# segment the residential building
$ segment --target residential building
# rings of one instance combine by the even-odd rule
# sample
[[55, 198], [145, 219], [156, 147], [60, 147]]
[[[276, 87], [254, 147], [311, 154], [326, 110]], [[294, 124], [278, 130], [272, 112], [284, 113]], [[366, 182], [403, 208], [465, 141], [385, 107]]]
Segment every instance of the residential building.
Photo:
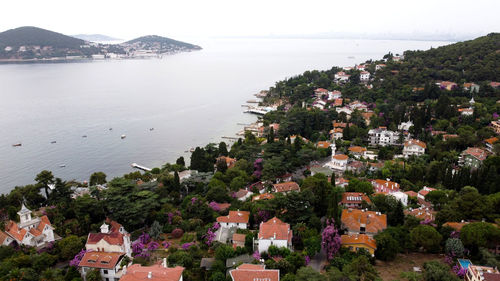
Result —
[[426, 143], [419, 140], [414, 139], [410, 139], [410, 140], [404, 142], [403, 153], [404, 157], [407, 158], [413, 155], [418, 156], [425, 155]]
[[350, 235], [341, 235], [341, 243], [342, 247], [345, 247], [352, 251], [356, 252], [361, 249], [365, 249], [366, 250], [373, 256], [376, 249], [376, 243], [375, 239], [365, 234], [352, 234]]
[[326, 141], [319, 141], [316, 145], [317, 148], [327, 149], [328, 148], [331, 146], [331, 143]]
[[459, 108], [458, 111], [461, 115], [466, 116], [472, 116], [474, 112], [474, 109], [469, 107], [470, 108]]
[[333, 107], [338, 107], [342, 106], [343, 103], [343, 99], [341, 98], [336, 98], [332, 104]]
[[432, 188], [424, 186], [418, 193], [417, 196], [417, 198], [421, 200], [425, 200], [425, 197], [429, 192], [437, 190], [434, 188]]
[[349, 183], [349, 180], [345, 179], [342, 177], [338, 178], [336, 178], [335, 181], [335, 185], [339, 187], [345, 188]]
[[250, 212], [246, 211], [241, 211], [237, 210], [239, 211], [229, 211], [229, 213], [227, 216], [223, 216], [217, 217], [216, 221], [220, 224], [220, 229], [223, 228], [232, 228], [247, 229], [248, 222], [249, 220]]
[[395, 145], [399, 144], [400, 133], [388, 130], [387, 129], [386, 127], [381, 127], [374, 129], [370, 129], [368, 133], [369, 137], [370, 145], [375, 146], [379, 145], [380, 146]]
[[329, 92], [329, 95], [328, 100], [333, 100], [340, 99], [342, 97], [342, 93], [340, 91], [336, 90], [335, 90], [331, 92]]
[[148, 266], [143, 266], [139, 264], [134, 264], [124, 270], [124, 273], [119, 281], [141, 281], [145, 280], [152, 281], [183, 281], [183, 278], [182, 274], [184, 270], [184, 267], [178, 266], [171, 268], [167, 267], [166, 261], [164, 258], [163, 262], [154, 265]]
[[273, 187], [273, 192], [278, 192], [286, 194], [293, 191], [300, 191], [300, 187], [299, 186], [296, 182], [293, 182], [289, 181], [291, 182], [286, 182], [274, 184]]
[[269, 193], [264, 193], [257, 195], [253, 196], [252, 201], [266, 200], [270, 200], [275, 198], [275, 196], [273, 194]]
[[495, 89], [496, 89], [500, 88], [500, 82], [498, 82], [492, 81], [491, 83], [490, 81], [490, 86]]
[[330, 162], [324, 165], [338, 171], [342, 171], [342, 172], [346, 170], [348, 162], [348, 156], [343, 154], [335, 154], [337, 155], [332, 155]]
[[350, 171], [354, 173], [360, 173], [366, 168], [365, 163], [357, 160], [351, 160], [353, 161], [348, 161], [348, 163], [346, 169], [348, 171]]
[[378, 212], [364, 210], [350, 209], [345, 209], [342, 211], [341, 220], [342, 227], [347, 231], [347, 234], [365, 234], [371, 237], [382, 231], [387, 228], [387, 216]]
[[23, 202], [20, 211], [16, 212], [18, 213], [20, 220], [19, 224], [13, 221], [7, 221], [5, 227], [5, 233], [9, 238], [6, 237], [2, 243], [7, 243], [9, 244], [15, 241], [19, 245], [23, 245], [33, 247], [44, 247], [47, 243], [55, 241], [54, 229], [51, 224], [50, 221], [46, 215], [39, 217], [32, 217], [32, 211], [27, 208]]
[[432, 209], [425, 207], [422, 207], [414, 209], [412, 208], [405, 210], [404, 211], [405, 215], [410, 215], [415, 217], [421, 220], [428, 221], [434, 221], [435, 217], [435, 213]]
[[364, 64], [359, 64], [361, 65], [356, 65], [356, 70], [361, 71], [365, 71], [366, 67]]
[[497, 268], [489, 267], [485, 266], [481, 266], [470, 264], [467, 269], [467, 272], [465, 278], [468, 281], [499, 281], [500, 279], [500, 273]]
[[496, 137], [491, 137], [493, 138], [489, 138], [484, 141], [485, 142], [486, 150], [491, 153], [495, 152], [494, 151], [494, 145], [500, 140]]
[[[86, 250], [106, 252], [123, 253], [129, 257], [132, 257], [130, 234], [125, 230], [123, 226], [115, 221], [108, 220], [100, 226], [101, 233], [89, 233], [86, 244], [85, 246]], [[108, 221], [109, 225], [105, 223]]]
[[491, 124], [492, 129], [494, 130], [496, 134], [500, 134], [500, 120], [495, 120], [497, 121], [491, 121], [490, 126]]
[[365, 112], [361, 113], [362, 117], [363, 117], [365, 122], [367, 126], [369, 126], [371, 122], [371, 118], [375, 115], [375, 113], [371, 111], [367, 111], [369, 112]]
[[360, 209], [364, 206], [362, 206], [362, 202], [364, 202], [367, 204], [371, 204], [371, 201], [367, 195], [363, 193], [355, 192], [344, 192], [342, 195], [342, 199], [339, 204], [340, 205], [345, 208], [351, 208]]
[[[228, 168], [229, 168], [233, 167], [237, 160], [236, 159], [224, 156], [221, 156], [216, 159], [216, 164], [219, 161], [225, 161]], [[216, 168], [216, 165], [215, 166]]]
[[259, 227], [258, 240], [258, 249], [259, 253], [267, 252], [270, 245], [278, 247], [283, 247], [287, 248], [292, 249], [292, 240], [293, 234], [290, 229], [290, 225], [282, 221], [275, 217], [274, 217], [266, 222], [261, 222]]
[[381, 179], [375, 179], [377, 180], [372, 180], [371, 183], [374, 188], [375, 193], [387, 193], [389, 194], [400, 191], [400, 187], [398, 183], [390, 181], [389, 179], [385, 180]]
[[269, 270], [265, 269], [265, 265], [257, 264], [243, 264], [234, 269], [229, 271], [229, 274], [233, 281], [280, 281], [279, 270], [277, 269], [273, 269]]
[[385, 67], [387, 66], [384, 64], [378, 64], [375, 66], [375, 70], [377, 71], [380, 70]]
[[447, 90], [450, 91], [454, 89], [458, 86], [456, 83], [449, 81], [443, 81], [439, 83], [437, 83], [441, 89]]
[[99, 270], [101, 275], [102, 281], [117, 281], [123, 276], [124, 272], [123, 267], [121, 267], [121, 262], [126, 253], [120, 252], [89, 251], [85, 253], [78, 266], [84, 281], [87, 281], [86, 276], [91, 270]]
[[343, 137], [343, 128], [334, 128], [332, 131], [332, 135], [334, 140], [342, 139]]
[[324, 95], [328, 96], [329, 92], [328, 90], [322, 88], [318, 88], [314, 90], [314, 95], [315, 93], [316, 98], [321, 99]]
[[408, 195], [401, 191], [397, 191], [389, 194], [389, 196], [391, 196], [395, 198], [397, 200], [401, 202], [404, 207], [406, 207], [408, 204]]
[[487, 157], [488, 155], [486, 151], [482, 149], [475, 147], [468, 147], [467, 149], [462, 152], [459, 158], [459, 162], [458, 162], [460, 166], [467, 166], [473, 168], [479, 168]]
[[367, 149], [363, 147], [357, 146], [352, 146], [348, 148], [349, 153], [353, 155], [353, 157], [357, 159], [364, 158], [365, 154], [367, 151]]
[[362, 71], [360, 74], [360, 80], [363, 81], [369, 81], [370, 79], [370, 72], [366, 71]]
[[0, 230], [0, 246], [9, 246], [12, 242], [16, 241], [14, 239], [4, 232]]
[[243, 234], [234, 233], [232, 237], [232, 242], [234, 250], [235, 249], [238, 247], [244, 248], [245, 246], [245, 242], [246, 236], [247, 235]]
[[321, 110], [325, 109], [326, 103], [325, 101], [318, 99], [313, 102], [313, 107], [314, 107]]
[[253, 195], [254, 193], [246, 189], [239, 189], [238, 191], [233, 193], [233, 197], [240, 201], [245, 201]]
[[348, 116], [349, 119], [351, 114], [352, 114], [353, 110], [349, 109], [351, 108], [345, 107], [336, 107], [336, 109], [335, 109], [339, 114], [343, 112]]
[[337, 72], [334, 76], [335, 80], [340, 81], [346, 82], [345, 81], [349, 80], [350, 76], [351, 75], [349, 75], [344, 72]]
[[466, 91], [470, 91], [472, 93], [478, 93], [480, 88], [480, 86], [474, 83], [464, 83], [463, 85], [463, 89]]
[[398, 130], [403, 131], [409, 131], [410, 128], [414, 125], [412, 121], [411, 120], [409, 121], [400, 123], [398, 126]]

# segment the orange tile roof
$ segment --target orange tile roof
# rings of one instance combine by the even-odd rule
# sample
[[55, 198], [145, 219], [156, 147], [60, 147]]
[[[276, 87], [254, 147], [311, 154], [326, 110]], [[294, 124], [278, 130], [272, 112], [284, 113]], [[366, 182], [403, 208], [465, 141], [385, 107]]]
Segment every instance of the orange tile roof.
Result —
[[472, 156], [477, 159], [481, 161], [485, 160], [487, 157], [487, 152], [479, 148], [473, 147], [469, 147], [461, 154], [467, 154]]
[[362, 153], [366, 151], [367, 151], [367, 149], [363, 147], [357, 146], [352, 146], [348, 148], [348, 150], [354, 153]]
[[245, 234], [242, 234], [234, 233], [232, 239], [234, 243], [234, 241], [239, 242], [243, 242], [243, 243], [245, 242], [245, 238], [246, 238]]
[[320, 148], [325, 148], [325, 149], [329, 147], [330, 147], [330, 143], [326, 141], [320, 141], [317, 143], [317, 147]]
[[323, 88], [318, 88], [313, 91], [317, 92], [321, 92], [324, 93], [329, 91]]
[[407, 215], [411, 215], [419, 219], [424, 220], [429, 220], [433, 221], [435, 212], [426, 208], [416, 208], [418, 209], [406, 210], [405, 209], [404, 214]]
[[[126, 273], [120, 279], [120, 281], [141, 281], [145, 280], [156, 281], [179, 281], [185, 268], [178, 266], [172, 268], [164, 267], [160, 264], [149, 266], [142, 266], [139, 264], [134, 264], [127, 268]], [[148, 274], [152, 273], [151, 274], [151, 278], [148, 278]]]
[[398, 191], [399, 189], [399, 184], [395, 182], [379, 179], [375, 179], [377, 180], [372, 180], [372, 184], [378, 192], [379, 191], [387, 191], [385, 190], [394, 191]]
[[103, 240], [107, 242], [108, 244], [113, 245], [120, 245], [120, 246], [124, 244], [123, 235], [123, 234], [117, 231], [113, 232], [107, 233], [98, 232], [100, 233], [89, 233], [87, 240], [87, 244], [96, 244], [100, 241]]
[[343, 101], [343, 99], [341, 98], [337, 98], [338, 99], [335, 99], [333, 104], [335, 105], [333, 106], [341, 106]]
[[464, 225], [465, 226], [469, 222], [447, 222], [443, 224], [443, 226], [447, 226], [452, 228], [458, 231], [460, 231]]
[[404, 146], [407, 147], [413, 145], [417, 145], [425, 149], [426, 149], [426, 143], [419, 140], [413, 139], [412, 139], [408, 141], [405, 141]]
[[370, 204], [371, 204], [371, 201], [367, 195], [363, 193], [357, 192], [344, 192], [342, 195], [342, 199], [340, 203], [344, 204], [353, 203], [357, 203], [359, 204], [363, 202], [361, 201], [365, 201]]
[[491, 137], [493, 138], [486, 139], [485, 142], [491, 144], [493, 144], [498, 141], [498, 138], [496, 137]]
[[299, 185], [295, 182], [286, 182], [282, 183], [274, 184], [273, 187], [275, 192], [281, 192], [296, 191], [300, 191], [300, 189]]
[[404, 192], [404, 193], [411, 197], [417, 197], [418, 195], [416, 192], [412, 191], [408, 191]]
[[27, 230], [25, 229], [20, 229], [17, 224], [13, 221], [9, 221], [4, 231], [12, 237], [19, 241], [22, 241], [27, 232]]
[[333, 157], [334, 158], [338, 160], [347, 160], [348, 158], [348, 156], [343, 154], [338, 154]]
[[264, 194], [255, 195], [252, 199], [252, 201], [265, 200], [275, 199], [274, 198], [276, 197], [273, 194], [269, 193], [262, 193]]
[[289, 224], [285, 223], [277, 218], [274, 217], [269, 220], [260, 224], [258, 236], [259, 239], [270, 239], [272, 238], [276, 240], [284, 240], [291, 241], [293, 235]]
[[343, 128], [336, 128], [332, 131], [334, 131], [334, 133], [343, 133]]
[[359, 210], [355, 209], [345, 209], [342, 211], [341, 220], [342, 224], [350, 231], [360, 232], [361, 224], [365, 224], [366, 232], [373, 233], [377, 233], [387, 228], [387, 216], [384, 214], [378, 214], [372, 211]]
[[238, 268], [238, 269], [247, 270], [247, 269], [252, 270], [260, 270], [265, 269], [265, 265], [261, 264], [241, 264]]
[[246, 211], [229, 211], [229, 214], [226, 216], [221, 216], [217, 218], [217, 222], [230, 223], [248, 223], [250, 214], [250, 212]]
[[230, 275], [234, 281], [273, 281], [279, 281], [279, 270], [275, 269], [269, 270], [264, 269], [260, 267], [258, 268], [255, 266], [248, 267], [247, 265], [241, 265], [236, 269], [230, 271]]
[[9, 237], [6, 233], [0, 230], [0, 246], [3, 245], [4, 241]]
[[377, 248], [375, 239], [372, 238], [365, 234], [356, 234], [352, 235], [341, 235], [341, 244], [344, 245], [348, 244], [350, 245], [355, 244], [359, 244], [367, 246], [375, 250]]
[[107, 252], [102, 252], [93, 251], [85, 253], [85, 254], [79, 264], [79, 267], [86, 267], [106, 269], [113, 269], [124, 254], [125, 253]]

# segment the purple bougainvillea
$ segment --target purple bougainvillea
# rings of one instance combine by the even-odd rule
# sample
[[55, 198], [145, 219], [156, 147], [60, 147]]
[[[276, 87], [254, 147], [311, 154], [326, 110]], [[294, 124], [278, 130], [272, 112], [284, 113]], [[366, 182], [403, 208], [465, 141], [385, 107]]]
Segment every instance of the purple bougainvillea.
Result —
[[190, 243], [186, 243], [182, 244], [181, 248], [185, 250], [187, 250], [196, 243], [192, 242], [188, 242]]
[[310, 258], [307, 254], [305, 257], [305, 265], [307, 266], [310, 262], [311, 259]]
[[195, 205], [198, 200], [198, 198], [196, 197], [192, 197], [191, 200], [191, 204], [194, 205]]
[[332, 218], [331, 220], [327, 220], [327, 225], [323, 231], [322, 236], [322, 246], [325, 251], [326, 251], [328, 260], [332, 260], [337, 252], [338, 252], [341, 246], [341, 239], [338, 230], [335, 226], [334, 221]]
[[258, 250], [256, 250], [252, 255], [253, 258], [257, 260], [260, 260], [261, 258], [261, 256]]
[[492, 115], [492, 118], [496, 120], [500, 117], [498, 113], [496, 112], [495, 111]]
[[171, 245], [171, 243], [166, 241], [165, 240], [162, 244], [163, 248], [166, 249], [170, 247]]
[[218, 203], [214, 201], [213, 201], [209, 203], [209, 207], [213, 210], [217, 212], [220, 211], [220, 208]]
[[455, 265], [452, 269], [453, 271], [457, 276], [458, 277], [462, 279], [464, 278], [467, 272], [467, 270], [458, 265]]
[[262, 174], [263, 166], [263, 159], [261, 158], [259, 158], [254, 161], [254, 170], [253, 177], [254, 175], [257, 179], [261, 179], [260, 178]]
[[211, 246], [216, 236], [216, 232], [220, 227], [219, 223], [217, 222], [216, 222], [206, 231], [208, 232], [201, 237], [206, 240], [205, 243], [209, 246]]
[[86, 253], [91, 251], [92, 250], [88, 250], [82, 249], [69, 263], [69, 265], [74, 267], [78, 267], [78, 266], [82, 259], [85, 254]]

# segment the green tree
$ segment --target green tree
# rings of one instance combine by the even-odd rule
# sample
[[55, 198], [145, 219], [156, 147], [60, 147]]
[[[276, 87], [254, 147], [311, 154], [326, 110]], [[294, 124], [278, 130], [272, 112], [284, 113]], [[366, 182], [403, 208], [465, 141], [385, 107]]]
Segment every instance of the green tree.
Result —
[[219, 152], [219, 156], [228, 156], [228, 152], [226, 143], [224, 142], [220, 142], [218, 148]]
[[183, 156], [181, 156], [176, 160], [176, 164], [182, 167], [185, 167], [185, 161]]
[[46, 170], [42, 170], [36, 177], [35, 180], [38, 184], [40, 188], [44, 188], [45, 189], [45, 193], [47, 200], [49, 197], [49, 185], [54, 183], [54, 177], [51, 171]]
[[457, 276], [451, 275], [449, 268], [445, 265], [437, 261], [430, 261], [425, 263], [424, 262], [423, 270], [424, 268], [423, 273], [424, 280], [429, 281], [456, 281], [461, 280], [456, 277]]
[[489, 223], [483, 222], [476, 222], [467, 224], [461, 229], [460, 234], [460, 238], [463, 243], [465, 247], [469, 248], [473, 253], [477, 253], [480, 247], [485, 247], [492, 243], [495, 241], [500, 241], [500, 229]]
[[101, 281], [102, 279], [99, 269], [91, 269], [91, 270], [87, 272], [86, 276], [86, 280], [89, 281]]
[[64, 260], [69, 260], [73, 258], [76, 254], [78, 254], [83, 247], [84, 245], [82, 239], [75, 235], [71, 235], [64, 238], [57, 243], [57, 248], [60, 252], [59, 256]]
[[367, 281], [375, 281], [378, 277], [378, 273], [374, 266], [370, 264], [370, 263], [367, 257], [362, 255], [355, 258], [348, 264], [344, 267], [343, 272], [349, 276], [352, 280]]
[[296, 281], [327, 281], [326, 277], [322, 275], [311, 267], [301, 267], [297, 272], [295, 278]]
[[440, 243], [442, 239], [441, 235], [434, 227], [427, 225], [420, 225], [411, 230], [410, 234], [410, 238], [413, 243], [418, 247], [423, 247], [426, 251], [431, 252], [438, 252], [440, 247]]
[[159, 222], [155, 220], [151, 226], [149, 231], [149, 235], [153, 238], [155, 239], [159, 239], [161, 234], [162, 234], [162, 227]]
[[376, 242], [377, 248], [375, 252], [376, 258], [381, 260], [388, 261], [394, 260], [400, 250], [400, 247], [398, 241], [392, 237], [392, 235], [384, 231], [374, 236]]
[[101, 185], [106, 183], [106, 174], [102, 172], [93, 172], [95, 173], [91, 174], [89, 182], [90, 182], [90, 186]]

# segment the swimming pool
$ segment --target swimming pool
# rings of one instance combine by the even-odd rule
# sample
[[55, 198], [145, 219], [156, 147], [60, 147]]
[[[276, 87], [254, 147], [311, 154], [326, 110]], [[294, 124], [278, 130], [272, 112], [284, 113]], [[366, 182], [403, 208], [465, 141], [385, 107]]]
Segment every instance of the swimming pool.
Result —
[[469, 265], [473, 264], [472, 263], [470, 260], [466, 259], [458, 259], [458, 261], [461, 267], [465, 269], [468, 269]]

